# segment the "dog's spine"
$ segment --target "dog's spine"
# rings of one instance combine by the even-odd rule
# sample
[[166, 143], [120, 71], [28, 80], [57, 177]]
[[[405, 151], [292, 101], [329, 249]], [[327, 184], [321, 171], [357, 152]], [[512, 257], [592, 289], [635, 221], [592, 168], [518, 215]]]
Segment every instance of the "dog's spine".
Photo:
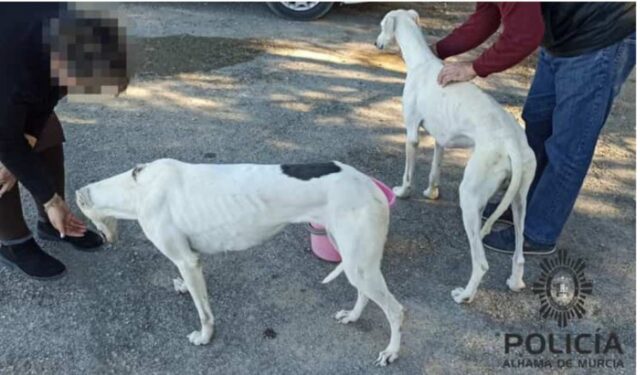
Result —
[[506, 146], [506, 147], [511, 164], [512, 173], [511, 174], [511, 180], [506, 192], [501, 201], [493, 213], [489, 216], [481, 230], [480, 236], [483, 238], [490, 232], [493, 225], [498, 218], [506, 211], [513, 200], [520, 186], [523, 172], [522, 169], [522, 156], [520, 151], [513, 141], [509, 141]]

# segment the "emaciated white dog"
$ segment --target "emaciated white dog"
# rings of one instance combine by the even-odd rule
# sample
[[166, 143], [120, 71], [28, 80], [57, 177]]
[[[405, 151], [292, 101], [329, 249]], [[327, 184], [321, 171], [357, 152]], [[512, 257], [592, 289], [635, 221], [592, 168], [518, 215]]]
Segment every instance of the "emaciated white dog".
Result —
[[[512, 273], [506, 282], [510, 289], [517, 291], [525, 287], [523, 280], [524, 265], [523, 248], [523, 232], [527, 193], [534, 176], [536, 164], [535, 157], [527, 142], [524, 132], [513, 117], [504, 110], [495, 100], [471, 83], [457, 83], [442, 88], [436, 81], [443, 64], [429, 49], [420, 29], [418, 12], [411, 10], [395, 10], [386, 14], [381, 23], [381, 30], [375, 45], [382, 50], [395, 40], [399, 46], [408, 71], [402, 97], [404, 121], [407, 133], [405, 170], [402, 185], [393, 189], [397, 197], [406, 197], [411, 193], [420, 126], [435, 138], [436, 143], [428, 187], [423, 194], [430, 199], [437, 199], [441, 161], [444, 148], [473, 147], [473, 152], [465, 169], [459, 192], [464, 225], [470, 245], [472, 264], [472, 274], [466, 288], [456, 288], [451, 293], [454, 300], [459, 303], [472, 301], [483, 276], [488, 269], [482, 239], [490, 230], [497, 218], [511, 205], [513, 213], [516, 244], [512, 266]], [[481, 214], [489, 199], [510, 175], [511, 179], [505, 194], [495, 211], [481, 229]]]
[[349, 281], [359, 293], [353, 310], [338, 312], [334, 317], [342, 323], [357, 321], [370, 298], [382, 308], [390, 324], [391, 334], [387, 348], [379, 354], [376, 363], [383, 366], [397, 358], [400, 345], [403, 308], [389, 291], [380, 269], [389, 223], [389, 210], [385, 196], [369, 177], [347, 165], [337, 162], [323, 164], [271, 165], [242, 164], [234, 165], [194, 165], [164, 158], [89, 185], [76, 192], [78, 206], [110, 243], [117, 238], [116, 219], [137, 220], [150, 241], [177, 266], [182, 278], [173, 280], [176, 291], [190, 293], [197, 309], [202, 329], [187, 336], [194, 345], [208, 344], [213, 334], [214, 318], [210, 308], [199, 253], [213, 253], [230, 250], [243, 250], [259, 244], [279, 232], [289, 223], [318, 223], [324, 225], [342, 257], [342, 263], [323, 280], [327, 283], [344, 271]]

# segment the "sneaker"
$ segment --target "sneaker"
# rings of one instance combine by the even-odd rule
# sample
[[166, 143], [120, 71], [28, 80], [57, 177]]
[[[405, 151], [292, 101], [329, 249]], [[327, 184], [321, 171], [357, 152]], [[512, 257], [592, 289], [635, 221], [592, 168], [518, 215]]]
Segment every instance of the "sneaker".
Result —
[[[501, 223], [513, 225], [513, 216], [510, 207], [497, 219], [497, 222], [501, 222]], [[487, 220], [492, 213], [497, 209], [498, 203], [488, 203], [482, 213], [482, 219]]]
[[[507, 254], [513, 254], [515, 250], [515, 235], [513, 226], [502, 230], [492, 232], [486, 235], [483, 240], [483, 244], [485, 248], [494, 251]], [[553, 254], [556, 250], [555, 244], [549, 245], [540, 244], [530, 240], [525, 235], [523, 249], [523, 254], [533, 256], [541, 256]]]
[[78, 250], [89, 252], [97, 251], [98, 249], [104, 242], [101, 236], [94, 232], [89, 230], [85, 232], [84, 236], [80, 237], [65, 236], [64, 238], [60, 238], [60, 234], [50, 223], [46, 222], [38, 221], [37, 228], [37, 234], [40, 239], [51, 241], [62, 241], [70, 244]]
[[0, 246], [0, 263], [12, 269], [17, 269], [29, 277], [38, 280], [53, 280], [61, 277], [66, 273], [66, 268], [63, 263], [43, 251], [33, 238], [21, 243], [8, 246]]

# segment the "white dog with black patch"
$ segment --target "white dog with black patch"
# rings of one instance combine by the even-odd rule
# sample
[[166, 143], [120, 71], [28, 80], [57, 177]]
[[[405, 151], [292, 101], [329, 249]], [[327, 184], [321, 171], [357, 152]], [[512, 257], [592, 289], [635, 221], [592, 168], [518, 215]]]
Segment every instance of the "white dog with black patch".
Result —
[[137, 220], [150, 241], [177, 266], [182, 278], [173, 280], [177, 292], [190, 292], [201, 320], [201, 329], [187, 336], [194, 345], [208, 344], [213, 334], [214, 318], [210, 308], [199, 253], [213, 253], [232, 250], [243, 250], [259, 244], [281, 231], [289, 223], [318, 223], [324, 225], [342, 258], [342, 263], [322, 281], [327, 283], [343, 272], [359, 293], [353, 310], [337, 312], [335, 318], [343, 323], [357, 321], [370, 298], [381, 307], [389, 321], [391, 332], [389, 345], [379, 354], [376, 363], [383, 366], [397, 358], [400, 345], [403, 308], [389, 291], [380, 269], [389, 223], [389, 211], [386, 197], [370, 178], [352, 167], [338, 162], [321, 164], [271, 165], [244, 164], [226, 165], [189, 164], [169, 159], [161, 159], [87, 186], [76, 192], [78, 206], [110, 243], [117, 238], [116, 219]]
[[[513, 213], [516, 244], [512, 265], [512, 272], [506, 283], [511, 290], [518, 291], [525, 287], [523, 280], [524, 265], [523, 248], [523, 232], [527, 193], [534, 177], [536, 162], [534, 154], [528, 145], [525, 134], [513, 116], [508, 113], [491, 97], [471, 83], [457, 83], [443, 87], [438, 84], [437, 77], [443, 66], [442, 61], [434, 55], [426, 43], [419, 25], [419, 14], [413, 10], [395, 10], [386, 14], [381, 23], [381, 31], [375, 43], [379, 49], [384, 49], [395, 40], [399, 46], [407, 68], [407, 75], [403, 92], [403, 115], [407, 133], [405, 170], [402, 185], [394, 188], [394, 193], [401, 198], [408, 197], [412, 188], [416, 154], [419, 142], [419, 128], [421, 127], [434, 137], [436, 143], [428, 187], [423, 194], [430, 199], [437, 199], [440, 169], [444, 148], [474, 148], [473, 152], [467, 164], [459, 190], [464, 226], [470, 245], [472, 264], [472, 275], [466, 287], [454, 289], [451, 293], [454, 300], [459, 303], [472, 301], [482, 278], [488, 269], [482, 239], [490, 230], [497, 218], [511, 205]], [[498, 206], [481, 229], [481, 214], [491, 196], [496, 193], [503, 181], [510, 177], [510, 181], [506, 192]]]

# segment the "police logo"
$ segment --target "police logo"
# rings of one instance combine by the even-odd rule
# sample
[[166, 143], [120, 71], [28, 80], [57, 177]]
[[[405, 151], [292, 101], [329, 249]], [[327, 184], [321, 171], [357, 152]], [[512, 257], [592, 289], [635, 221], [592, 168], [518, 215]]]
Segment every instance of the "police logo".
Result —
[[592, 294], [593, 283], [586, 279], [584, 272], [586, 265], [583, 259], [570, 259], [564, 250], [560, 250], [556, 259], [546, 259], [540, 264], [542, 271], [538, 279], [533, 285], [533, 292], [539, 296], [541, 304], [540, 311], [543, 318], [555, 319], [560, 327], [566, 327], [568, 319], [581, 319], [585, 314], [584, 302], [587, 294]]

